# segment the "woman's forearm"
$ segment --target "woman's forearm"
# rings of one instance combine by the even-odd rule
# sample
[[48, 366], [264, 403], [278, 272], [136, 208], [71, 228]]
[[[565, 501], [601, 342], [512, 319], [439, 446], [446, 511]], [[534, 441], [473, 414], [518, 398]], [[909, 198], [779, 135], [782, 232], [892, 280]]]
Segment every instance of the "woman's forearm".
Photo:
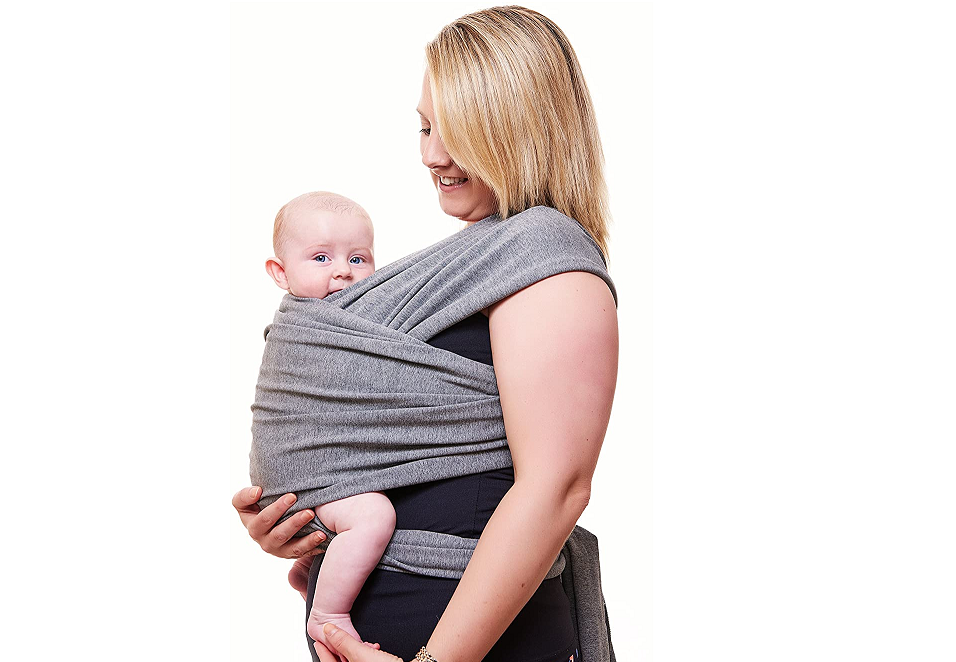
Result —
[[540, 585], [587, 504], [587, 493], [551, 490], [516, 482], [500, 502], [486, 526], [459, 584], [426, 646], [429, 652], [440, 662], [479, 662], [492, 647]]

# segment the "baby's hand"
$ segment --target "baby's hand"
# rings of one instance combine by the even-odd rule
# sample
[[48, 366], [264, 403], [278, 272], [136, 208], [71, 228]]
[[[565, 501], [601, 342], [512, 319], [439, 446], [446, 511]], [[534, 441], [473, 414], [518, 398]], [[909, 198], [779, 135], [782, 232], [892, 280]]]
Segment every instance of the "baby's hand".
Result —
[[307, 600], [308, 579], [311, 566], [314, 557], [304, 557], [296, 560], [288, 575], [288, 581], [293, 588], [300, 592], [303, 598]]

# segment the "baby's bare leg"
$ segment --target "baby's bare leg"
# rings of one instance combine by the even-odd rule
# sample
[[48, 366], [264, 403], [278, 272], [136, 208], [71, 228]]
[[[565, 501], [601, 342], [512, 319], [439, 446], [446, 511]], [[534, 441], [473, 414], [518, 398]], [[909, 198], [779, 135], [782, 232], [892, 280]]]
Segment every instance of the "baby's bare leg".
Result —
[[362, 640], [353, 627], [348, 613], [368, 576], [377, 564], [394, 530], [395, 522], [394, 509], [385, 494], [373, 492], [353, 496], [317, 507], [316, 514], [325, 526], [336, 532], [325, 553], [317, 581], [308, 626], [309, 635], [315, 640], [326, 643], [321, 627], [329, 621], [345, 630], [358, 640]]

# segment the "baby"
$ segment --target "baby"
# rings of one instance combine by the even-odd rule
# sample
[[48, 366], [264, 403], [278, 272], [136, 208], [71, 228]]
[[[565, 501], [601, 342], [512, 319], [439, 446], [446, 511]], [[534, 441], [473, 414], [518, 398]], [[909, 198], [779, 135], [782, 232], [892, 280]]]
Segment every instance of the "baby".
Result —
[[[323, 298], [374, 273], [373, 228], [369, 215], [361, 206], [345, 197], [330, 192], [313, 192], [301, 195], [283, 206], [276, 216], [273, 237], [275, 256], [266, 261], [266, 270], [279, 287], [295, 296], [307, 298]], [[307, 630], [312, 639], [326, 643], [322, 628], [329, 621], [362, 641], [351, 622], [349, 612], [363, 584], [380, 559], [392, 535], [395, 524], [395, 511], [388, 498], [380, 492], [369, 492], [331, 502], [315, 508], [316, 515], [325, 526], [336, 533], [328, 546], [318, 578]], [[312, 561], [310, 557], [297, 561], [289, 577], [294, 585], [302, 585]]]

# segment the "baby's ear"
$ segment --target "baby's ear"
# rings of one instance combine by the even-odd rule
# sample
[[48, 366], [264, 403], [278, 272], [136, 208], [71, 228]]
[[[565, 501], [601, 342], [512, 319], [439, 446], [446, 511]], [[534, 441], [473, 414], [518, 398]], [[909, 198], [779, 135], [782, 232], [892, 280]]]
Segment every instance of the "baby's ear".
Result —
[[288, 282], [284, 268], [280, 259], [273, 257], [266, 261], [265, 265], [267, 273], [270, 275], [277, 285], [277, 286], [286, 291], [289, 291], [289, 287]]

